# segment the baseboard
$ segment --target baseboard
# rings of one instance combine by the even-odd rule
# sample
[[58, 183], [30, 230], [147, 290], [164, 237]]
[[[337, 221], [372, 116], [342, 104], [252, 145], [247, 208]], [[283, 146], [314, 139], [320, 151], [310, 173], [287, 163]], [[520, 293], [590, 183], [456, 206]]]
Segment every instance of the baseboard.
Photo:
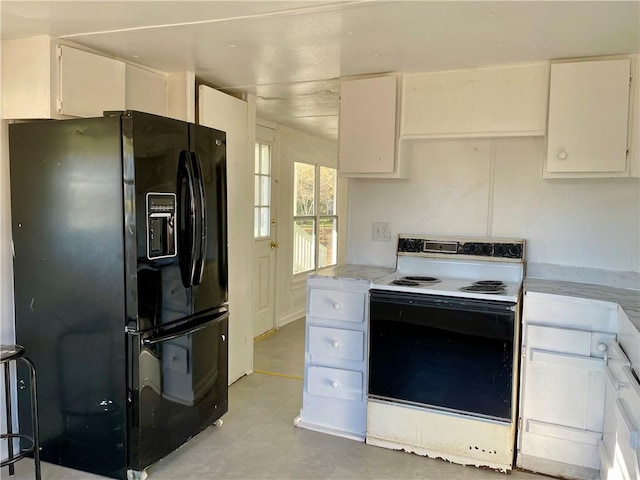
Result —
[[599, 470], [564, 463], [552, 460], [535, 457], [526, 454], [518, 453], [516, 461], [516, 465], [519, 469], [566, 479], [585, 480], [595, 480], [599, 478], [600, 474]]
[[292, 322], [305, 317], [305, 309], [304, 307], [290, 314], [280, 318], [277, 323], [278, 323], [278, 328], [282, 327]]

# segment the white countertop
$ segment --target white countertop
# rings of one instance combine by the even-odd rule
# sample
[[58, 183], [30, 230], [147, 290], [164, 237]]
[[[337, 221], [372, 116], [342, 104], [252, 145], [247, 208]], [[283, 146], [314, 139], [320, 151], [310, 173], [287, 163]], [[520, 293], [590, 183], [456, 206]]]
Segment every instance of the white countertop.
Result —
[[[640, 291], [592, 284], [537, 278], [526, 277], [524, 283], [524, 292], [532, 292], [573, 297], [619, 304], [635, 327], [640, 331]], [[312, 278], [330, 277], [343, 279], [364, 280], [372, 282], [379, 278], [393, 273], [396, 269], [387, 267], [360, 265], [342, 265], [324, 269], [308, 276]]]
[[387, 267], [360, 265], [339, 265], [341, 266], [330, 267], [309, 275], [309, 278], [315, 278], [330, 277], [344, 279], [362, 280], [373, 281], [379, 278], [393, 273], [396, 269]]

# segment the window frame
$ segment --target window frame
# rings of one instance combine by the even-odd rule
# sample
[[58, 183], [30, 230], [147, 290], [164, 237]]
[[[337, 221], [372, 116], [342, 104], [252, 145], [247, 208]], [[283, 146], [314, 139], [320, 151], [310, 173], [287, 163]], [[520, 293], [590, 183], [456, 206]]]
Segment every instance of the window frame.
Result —
[[[292, 272], [293, 278], [300, 278], [314, 272], [337, 265], [338, 261], [339, 216], [338, 211], [339, 200], [338, 175], [337, 168], [332, 166], [323, 165], [318, 163], [310, 163], [302, 161], [294, 161], [293, 168], [293, 205], [292, 226], [294, 241], [293, 239], [292, 258]], [[296, 211], [296, 190], [295, 186], [296, 178], [296, 164], [300, 164], [314, 167], [314, 204], [313, 215], [295, 215]], [[314, 236], [314, 245], [313, 268], [297, 272], [294, 271], [296, 263], [295, 260], [296, 251], [295, 242], [295, 227], [297, 221], [310, 221], [314, 222], [313, 234]], [[320, 226], [323, 219], [328, 219], [332, 220], [335, 227], [335, 235], [334, 239], [335, 245], [334, 254], [335, 262], [319, 267], [320, 253]], [[332, 169], [335, 175], [335, 180], [333, 200], [333, 214], [329, 215], [320, 215], [320, 173], [322, 168]]]
[[[254, 170], [253, 174], [254, 180], [254, 200], [253, 204], [254, 214], [254, 224], [253, 241], [261, 241], [270, 240], [272, 237], [272, 229], [273, 195], [273, 142], [263, 140], [256, 138], [255, 142], [254, 149], [259, 151], [257, 156], [254, 152]], [[256, 204], [256, 176], [261, 181], [265, 177], [269, 179], [268, 205]], [[256, 211], [262, 211], [263, 208], [268, 208], [269, 216], [267, 227], [267, 234], [256, 236], [256, 222], [259, 221], [256, 217]], [[262, 172], [262, 156], [261, 154], [263, 145], [269, 148], [269, 171], [267, 175]], [[256, 172], [256, 163], [259, 163], [259, 172]], [[260, 181], [260, 194], [262, 194], [262, 182]]]

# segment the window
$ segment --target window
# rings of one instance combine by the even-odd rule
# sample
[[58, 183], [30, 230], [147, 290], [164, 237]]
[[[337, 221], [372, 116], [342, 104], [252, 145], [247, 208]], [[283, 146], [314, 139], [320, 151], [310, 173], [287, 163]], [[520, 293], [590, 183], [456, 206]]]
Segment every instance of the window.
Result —
[[254, 188], [254, 239], [265, 239], [270, 238], [271, 234], [270, 230], [271, 202], [271, 145], [263, 143], [255, 143], [255, 149]]
[[294, 211], [293, 228], [294, 234], [293, 253], [294, 257], [292, 273], [296, 274], [310, 271], [336, 264], [337, 260], [337, 170], [333, 168], [294, 162]]

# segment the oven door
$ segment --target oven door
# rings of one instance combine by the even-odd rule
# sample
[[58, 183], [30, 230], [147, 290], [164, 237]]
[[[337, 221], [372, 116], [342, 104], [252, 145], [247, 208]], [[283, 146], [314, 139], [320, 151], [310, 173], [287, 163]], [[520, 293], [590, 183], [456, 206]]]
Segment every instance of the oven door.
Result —
[[372, 290], [370, 297], [370, 325], [369, 396], [378, 399], [436, 408], [511, 422], [513, 403], [514, 360], [516, 303], [469, 299], [377, 290]]

